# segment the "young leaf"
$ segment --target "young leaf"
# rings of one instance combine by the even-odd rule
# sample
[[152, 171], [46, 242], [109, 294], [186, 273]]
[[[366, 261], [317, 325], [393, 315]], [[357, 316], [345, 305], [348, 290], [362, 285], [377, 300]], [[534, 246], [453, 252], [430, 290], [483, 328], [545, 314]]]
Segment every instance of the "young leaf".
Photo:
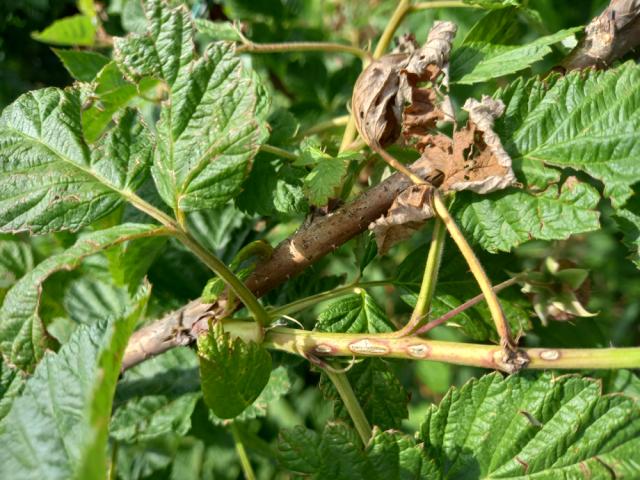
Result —
[[31, 371], [36, 363], [42, 358], [47, 348], [56, 344], [48, 334], [38, 312], [43, 283], [53, 273], [64, 269], [69, 270], [78, 266], [83, 258], [124, 241], [152, 235], [158, 231], [154, 225], [124, 224], [112, 228], [94, 232], [80, 238], [72, 247], [61, 253], [50, 257], [39, 264], [12, 287], [7, 294], [0, 310], [0, 351], [7, 362], [23, 370]]
[[396, 431], [382, 432], [376, 428], [372, 438], [363, 450], [361, 441], [353, 430], [340, 423], [329, 423], [320, 434], [300, 426], [281, 432], [278, 443], [279, 459], [284, 467], [297, 473], [310, 475], [315, 479], [352, 480], [377, 480], [413, 478], [428, 480], [441, 478], [432, 461], [428, 459], [427, 452], [413, 438]]
[[41, 32], [33, 32], [32, 37], [36, 40], [49, 44], [67, 46], [91, 46], [95, 43], [96, 28], [91, 18], [85, 15], [76, 15], [64, 18], [54, 22]]
[[379, 307], [375, 301], [364, 289], [358, 294], [350, 295], [333, 303], [322, 312], [318, 317], [318, 321], [315, 328], [320, 331], [330, 332], [351, 333], [383, 333], [393, 331], [393, 327], [387, 318], [383, 310]]
[[139, 121], [136, 113], [129, 109], [118, 119], [116, 125], [90, 149], [83, 135], [81, 119], [82, 104], [79, 91], [74, 89], [62, 90], [49, 88], [26, 93], [3, 111], [0, 122], [0, 231], [9, 232], [27, 231], [38, 234], [64, 230], [76, 230], [109, 213], [122, 201], [128, 199], [145, 178], [151, 157], [151, 146], [146, 127]]
[[169, 98], [163, 108], [157, 125], [158, 145], [152, 173], [161, 196], [170, 207], [177, 211], [193, 211], [222, 205], [239, 193], [240, 184], [244, 180], [251, 160], [266, 137], [266, 130], [256, 117], [260, 108], [257, 91], [259, 87], [250, 72], [245, 72], [230, 43], [217, 43], [209, 45], [201, 58], [195, 59], [192, 39], [193, 31], [190, 16], [184, 7], [172, 10], [159, 0], [152, 0], [146, 3], [148, 30], [146, 35], [132, 35], [115, 41], [115, 57], [124, 72], [134, 79], [150, 76], [165, 81], [169, 90]]
[[82, 127], [87, 142], [92, 143], [97, 140], [117, 112], [135, 98], [139, 91], [144, 92], [153, 86], [150, 82], [141, 82], [138, 86], [126, 81], [114, 62], [110, 62], [98, 72], [93, 84], [94, 88], [90, 94], [96, 98], [82, 113]]
[[105, 56], [95, 52], [52, 48], [53, 52], [59, 57], [65, 67], [74, 79], [85, 82], [89, 82], [93, 81], [100, 70], [109, 63], [109, 59]]
[[561, 187], [551, 186], [539, 193], [531, 193], [520, 190], [511, 189], [482, 196], [466, 192], [459, 195], [453, 209], [456, 217], [465, 231], [470, 232], [470, 236], [489, 252], [508, 251], [526, 241], [533, 239], [550, 240], [567, 238], [573, 234], [591, 231], [599, 228], [599, 215], [597, 207], [600, 198], [596, 189], [585, 183], [567, 181]]
[[201, 395], [197, 370], [197, 358], [193, 351], [187, 348], [178, 348], [167, 352], [127, 371], [117, 389], [114, 401], [114, 412], [111, 420], [110, 431], [111, 437], [122, 442], [133, 443], [149, 441], [170, 434], [185, 435], [191, 427], [191, 417], [197, 402]]
[[138, 292], [132, 306], [122, 317], [90, 326], [79, 327], [58, 354], [48, 353], [26, 384], [23, 394], [14, 402], [0, 429], [0, 440], [4, 446], [0, 451], [0, 477], [18, 479], [45, 478], [49, 479], [90, 478], [105, 478], [107, 473], [107, 459], [106, 454], [109, 417], [111, 413], [112, 401], [125, 347], [136, 322], [144, 312], [150, 289], [146, 284]]
[[[346, 375], [363, 410], [369, 422], [383, 430], [395, 428], [400, 428], [402, 421], [408, 417], [407, 405], [409, 400], [409, 395], [389, 364], [378, 358], [369, 358], [355, 364], [347, 371]], [[334, 401], [334, 413], [337, 418], [347, 420], [349, 416], [337, 391], [329, 379], [323, 374], [320, 381], [319, 387], [326, 398]]]
[[[291, 388], [291, 379], [287, 368], [283, 366], [279, 366], [271, 372], [269, 380], [267, 384], [255, 401], [241, 413], [234, 418], [234, 421], [246, 421], [257, 418], [266, 416], [268, 407], [271, 403], [276, 401], [288, 393]], [[215, 424], [224, 424], [224, 421], [216, 416], [211, 410], [208, 418]]]
[[632, 193], [631, 186], [640, 180], [640, 143], [636, 134], [640, 126], [640, 118], [635, 114], [640, 107], [640, 67], [632, 61], [611, 70], [576, 72], [564, 76], [554, 75], [543, 79], [533, 79], [527, 82], [519, 80], [495, 95], [506, 104], [505, 114], [497, 121], [496, 128], [513, 160], [515, 168], [521, 171], [520, 179], [527, 184], [543, 188], [560, 178], [560, 171], [549, 167], [571, 168], [582, 171], [603, 182], [605, 196], [610, 197], [615, 207], [622, 206]]
[[566, 29], [537, 39], [525, 45], [509, 45], [504, 43], [510, 41], [515, 28], [514, 18], [517, 14], [516, 8], [505, 8], [487, 13], [470, 31], [460, 47], [453, 51], [451, 61], [451, 78], [454, 83], [469, 84], [486, 81], [520, 71], [541, 60], [552, 51], [550, 47], [583, 28], [581, 27]]
[[348, 165], [343, 159], [330, 157], [318, 161], [316, 165], [309, 174], [305, 178], [305, 185], [309, 201], [312, 205], [322, 206], [327, 204], [329, 198], [336, 196], [338, 187], [340, 187], [343, 179], [347, 172]]
[[637, 471], [637, 453], [640, 447], [640, 412], [635, 401], [625, 396], [601, 396], [599, 382], [571, 376], [555, 377], [550, 373], [537, 376], [515, 375], [503, 379], [500, 374], [494, 373], [468, 382], [462, 388], [450, 390], [439, 406], [431, 406], [421, 428], [420, 437], [425, 443], [425, 448], [435, 460], [439, 468], [447, 478], [457, 478], [462, 475], [478, 478], [601, 478], [634, 476]]
[[232, 418], [240, 414], [256, 400], [267, 384], [271, 373], [271, 357], [267, 350], [255, 343], [244, 343], [240, 338], [232, 339], [229, 334], [224, 332], [222, 325], [218, 323], [210, 331], [208, 335], [201, 335], [198, 339], [198, 352], [200, 360], [200, 377], [205, 402], [215, 415], [224, 419]]

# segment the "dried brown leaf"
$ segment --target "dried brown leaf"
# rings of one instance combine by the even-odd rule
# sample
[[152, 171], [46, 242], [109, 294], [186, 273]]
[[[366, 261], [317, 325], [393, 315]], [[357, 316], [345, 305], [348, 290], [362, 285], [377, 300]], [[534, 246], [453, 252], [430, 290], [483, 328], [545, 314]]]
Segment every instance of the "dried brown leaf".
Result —
[[[440, 133], [432, 134], [416, 125], [415, 131], [422, 135], [415, 146], [422, 152], [422, 158], [412, 166], [424, 178], [429, 177], [434, 178], [440, 172], [442, 180], [437, 186], [443, 192], [471, 190], [482, 194], [505, 188], [515, 183], [516, 179], [511, 166], [511, 159], [503, 147], [500, 139], [493, 129], [494, 120], [504, 112], [504, 106], [500, 101], [484, 96], [480, 102], [469, 98], [463, 108], [469, 112], [469, 121], [464, 128], [455, 132], [452, 139]], [[421, 205], [414, 186], [400, 194], [397, 201], [384, 217], [371, 224], [370, 228], [375, 232], [379, 250], [386, 251], [394, 243], [407, 237], [434, 214], [426, 203]]]
[[427, 184], [412, 186], [403, 191], [394, 201], [387, 214], [371, 224], [369, 228], [374, 232], [378, 250], [381, 254], [386, 253], [391, 246], [410, 237], [423, 225], [426, 220], [433, 217], [434, 213], [430, 205], [430, 199], [433, 187]]
[[[405, 52], [386, 55], [370, 64], [359, 77], [354, 88], [352, 104], [356, 126], [363, 139], [371, 146], [387, 146], [396, 142], [400, 137], [402, 129], [404, 104], [411, 104], [421, 112], [426, 109], [428, 115], [433, 116], [433, 111], [437, 109], [436, 98], [427, 93], [414, 92], [418, 82], [431, 81], [435, 82], [444, 66], [448, 63], [452, 40], [458, 27], [450, 22], [435, 22], [423, 47], [415, 50], [410, 36], [406, 38], [401, 49]], [[435, 118], [445, 118], [440, 109]], [[414, 105], [414, 100], [420, 102]]]

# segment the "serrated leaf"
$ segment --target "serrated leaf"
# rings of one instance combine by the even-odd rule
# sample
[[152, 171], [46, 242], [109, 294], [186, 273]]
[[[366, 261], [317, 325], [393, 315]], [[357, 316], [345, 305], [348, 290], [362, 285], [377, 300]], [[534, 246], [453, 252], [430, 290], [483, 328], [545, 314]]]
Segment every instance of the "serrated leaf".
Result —
[[[127, 291], [114, 285], [87, 275], [72, 281], [64, 295], [63, 302], [65, 311], [73, 321], [79, 324], [91, 324], [122, 312], [122, 305], [125, 305], [128, 298]], [[141, 278], [139, 278], [137, 285], [139, 287]], [[135, 289], [130, 292], [133, 294]]]
[[495, 95], [506, 104], [505, 114], [497, 121], [496, 128], [513, 160], [515, 169], [519, 171], [519, 176], [526, 184], [544, 188], [552, 181], [556, 181], [561, 174], [550, 166], [580, 170], [603, 182], [605, 196], [610, 197], [615, 207], [622, 206], [632, 193], [631, 186], [640, 180], [640, 143], [636, 134], [640, 126], [640, 117], [636, 114], [640, 106], [640, 67], [632, 61], [610, 70], [574, 72], [564, 76], [552, 75], [543, 80], [517, 81]]
[[36, 478], [63, 479], [105, 478], [107, 473], [107, 449], [108, 419], [111, 413], [112, 401], [124, 351], [135, 324], [144, 311], [151, 290], [146, 284], [140, 290], [126, 314], [120, 318], [87, 327], [80, 327], [58, 354], [48, 353], [26, 384], [22, 395], [15, 401], [0, 427], [0, 440], [4, 447], [0, 451], [0, 477], [19, 480]]
[[187, 348], [176, 348], [143, 363], [127, 371], [117, 389], [114, 401], [114, 410], [110, 427], [110, 436], [119, 441], [134, 444], [160, 438], [168, 434], [185, 435], [191, 427], [191, 417], [197, 401], [201, 396], [197, 367], [197, 359], [195, 353]]
[[200, 375], [203, 394], [205, 402], [215, 415], [224, 419], [232, 418], [240, 414], [256, 400], [267, 384], [271, 373], [271, 357], [268, 351], [254, 342], [246, 343], [239, 338], [232, 339], [230, 335], [224, 331], [222, 326], [219, 322], [211, 329], [207, 335], [201, 335], [198, 339], [198, 353], [200, 361]]
[[363, 450], [361, 441], [353, 430], [340, 423], [329, 423], [320, 434], [300, 426], [292, 429], [281, 431], [278, 442], [279, 458], [284, 467], [297, 473], [312, 475], [313, 479], [358, 480], [417, 479], [426, 480], [441, 478], [433, 462], [429, 460], [426, 451], [412, 438], [402, 433], [395, 431], [382, 432], [375, 428], [372, 438]]
[[153, 234], [158, 229], [154, 225], [132, 224], [124, 224], [112, 228], [94, 232], [80, 238], [73, 246], [61, 253], [51, 256], [39, 264], [12, 287], [7, 294], [0, 310], [0, 350], [6, 362], [23, 370], [30, 371], [43, 356], [47, 349], [56, 344], [48, 335], [44, 324], [38, 313], [43, 283], [53, 273], [64, 269], [69, 270], [77, 267], [84, 258], [120, 242]]
[[139, 95], [147, 93], [157, 85], [157, 81], [150, 79], [143, 79], [136, 85], [126, 81], [114, 62], [109, 62], [98, 73], [92, 85], [91, 101], [88, 107], [82, 112], [82, 124], [85, 137], [88, 143], [92, 143], [96, 141], [111, 122], [115, 114], [128, 105]]
[[453, 209], [456, 217], [465, 231], [470, 233], [472, 239], [490, 252], [506, 251], [526, 241], [533, 239], [550, 240], [565, 239], [573, 234], [596, 230], [600, 227], [597, 206], [600, 198], [596, 189], [585, 183], [567, 182], [559, 187], [551, 186], [541, 193], [530, 193], [522, 190], [512, 189], [481, 196], [465, 192], [457, 197]]
[[514, 18], [517, 14], [516, 8], [504, 8], [487, 13], [472, 29], [460, 47], [452, 52], [450, 73], [452, 82], [463, 84], [470, 84], [481, 82], [511, 74], [527, 68], [534, 63], [541, 60], [552, 51], [550, 45], [557, 43], [582, 29], [582, 27], [571, 28], [559, 31], [553, 34], [541, 37], [525, 45], [509, 45], [510, 41], [514, 35], [516, 26]]
[[81, 119], [82, 104], [79, 91], [48, 88], [26, 93], [4, 110], [0, 120], [0, 230], [6, 232], [27, 231], [40, 234], [63, 230], [76, 230], [89, 224], [113, 210], [118, 204], [130, 197], [132, 192], [144, 181], [151, 157], [151, 146], [146, 127], [138, 121], [137, 113], [128, 109], [108, 133], [90, 148], [83, 135]]
[[336, 196], [338, 188], [342, 185], [342, 182], [347, 173], [348, 163], [341, 158], [334, 158], [329, 157], [319, 160], [304, 180], [305, 189], [310, 203], [314, 205], [321, 206], [326, 205], [329, 199]]
[[34, 254], [30, 244], [19, 239], [0, 239], [0, 298], [4, 297], [2, 290], [11, 287], [20, 278], [32, 269], [35, 263]]
[[0, 359], [0, 421], [7, 415], [15, 398], [21, 393], [25, 382], [25, 378], [20, 371], [6, 364], [4, 360]]
[[373, 298], [365, 290], [361, 290], [360, 293], [347, 296], [331, 304], [319, 314], [316, 326], [316, 330], [328, 332], [353, 333], [380, 333], [391, 332], [394, 330], [385, 313], [377, 304]]
[[53, 47], [53, 51], [60, 59], [64, 66], [74, 79], [85, 82], [89, 82], [93, 81], [100, 70], [109, 63], [109, 59], [105, 56], [96, 52], [86, 51], [57, 49]]
[[[240, 422], [266, 416], [268, 407], [271, 403], [276, 401], [288, 393], [291, 388], [291, 380], [287, 368], [283, 366], [279, 366], [271, 372], [269, 380], [267, 384], [255, 401], [241, 413], [234, 418], [234, 421]], [[217, 417], [210, 411], [209, 419], [215, 424], [224, 424], [223, 420]]]
[[109, 271], [115, 285], [121, 287], [128, 287], [130, 292], [136, 287], [147, 273], [153, 263], [166, 246], [167, 242], [167, 237], [150, 237], [126, 242], [107, 250], [105, 253], [109, 261]]
[[229, 22], [215, 22], [205, 19], [198, 18], [193, 21], [198, 32], [206, 36], [215, 41], [232, 41], [237, 42], [242, 41], [242, 39], [236, 28]]
[[201, 58], [194, 57], [192, 20], [185, 8], [169, 9], [161, 0], [152, 0], [145, 3], [149, 29], [145, 35], [133, 35], [115, 41], [115, 57], [124, 72], [132, 78], [153, 77], [164, 81], [168, 87], [168, 101], [164, 104], [157, 127], [158, 139], [156, 154], [152, 173], [161, 197], [174, 210], [193, 211], [222, 205], [239, 193], [240, 186], [248, 171], [250, 162], [267, 135], [266, 130], [257, 117], [264, 108], [253, 73], [244, 70], [230, 43], [215, 43], [208, 46]]
[[546, 373], [538, 376], [516, 375], [503, 379], [500, 374], [494, 373], [468, 382], [462, 388], [450, 390], [438, 407], [433, 405], [428, 412], [420, 431], [420, 437], [425, 443], [425, 449], [435, 460], [444, 478], [472, 477], [477, 478], [587, 478], [634, 477], [638, 472], [638, 453], [640, 445], [640, 418], [638, 406], [632, 399], [622, 396], [601, 396], [599, 384], [593, 380], [570, 376], [558, 377]]
[[616, 211], [614, 218], [615, 221], [623, 235], [623, 242], [628, 248], [630, 252], [629, 259], [640, 269], [640, 216], [627, 208], [621, 208]]
[[[395, 428], [400, 428], [402, 420], [408, 417], [407, 405], [409, 400], [409, 395], [388, 363], [380, 359], [374, 358], [369, 358], [353, 365], [346, 373], [347, 377], [360, 404], [369, 422], [383, 430]], [[329, 379], [323, 373], [319, 386], [325, 397], [334, 401], [334, 415], [338, 418], [348, 421], [349, 415], [337, 391]]]
[[96, 28], [91, 18], [85, 15], [76, 15], [64, 18], [54, 22], [41, 32], [33, 32], [31, 37], [37, 40], [49, 44], [67, 46], [92, 46], [95, 42]]
[[239, 209], [249, 214], [256, 214], [266, 216], [279, 213], [288, 214], [302, 213], [308, 211], [308, 205], [303, 188], [303, 179], [306, 174], [304, 169], [291, 166], [278, 160], [269, 160], [265, 155], [259, 154], [256, 158], [252, 169], [242, 186], [243, 191], [236, 199], [236, 203]]

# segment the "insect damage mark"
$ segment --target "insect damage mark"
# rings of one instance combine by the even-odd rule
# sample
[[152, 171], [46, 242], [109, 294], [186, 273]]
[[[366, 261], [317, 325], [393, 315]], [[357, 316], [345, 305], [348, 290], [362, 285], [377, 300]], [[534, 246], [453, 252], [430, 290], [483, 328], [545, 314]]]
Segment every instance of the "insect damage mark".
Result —
[[350, 343], [348, 347], [350, 351], [357, 354], [372, 355], [383, 355], [389, 353], [390, 349], [388, 346], [383, 343], [379, 342], [369, 339], [363, 339], [352, 343]]
[[544, 350], [539, 353], [539, 357], [544, 360], [549, 361], [555, 361], [561, 358], [561, 353], [557, 350]]
[[429, 354], [429, 347], [425, 345], [419, 344], [412, 345], [408, 345], [406, 349], [410, 356], [417, 358], [426, 358]]

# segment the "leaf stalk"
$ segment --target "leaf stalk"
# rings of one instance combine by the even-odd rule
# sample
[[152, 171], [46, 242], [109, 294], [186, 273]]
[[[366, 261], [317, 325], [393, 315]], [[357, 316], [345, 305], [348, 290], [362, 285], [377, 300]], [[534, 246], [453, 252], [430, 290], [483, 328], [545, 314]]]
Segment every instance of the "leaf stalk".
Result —
[[323, 371], [335, 386], [345, 406], [364, 445], [367, 445], [371, 437], [371, 427], [357, 399], [349, 381], [345, 373], [337, 372], [325, 367]]

